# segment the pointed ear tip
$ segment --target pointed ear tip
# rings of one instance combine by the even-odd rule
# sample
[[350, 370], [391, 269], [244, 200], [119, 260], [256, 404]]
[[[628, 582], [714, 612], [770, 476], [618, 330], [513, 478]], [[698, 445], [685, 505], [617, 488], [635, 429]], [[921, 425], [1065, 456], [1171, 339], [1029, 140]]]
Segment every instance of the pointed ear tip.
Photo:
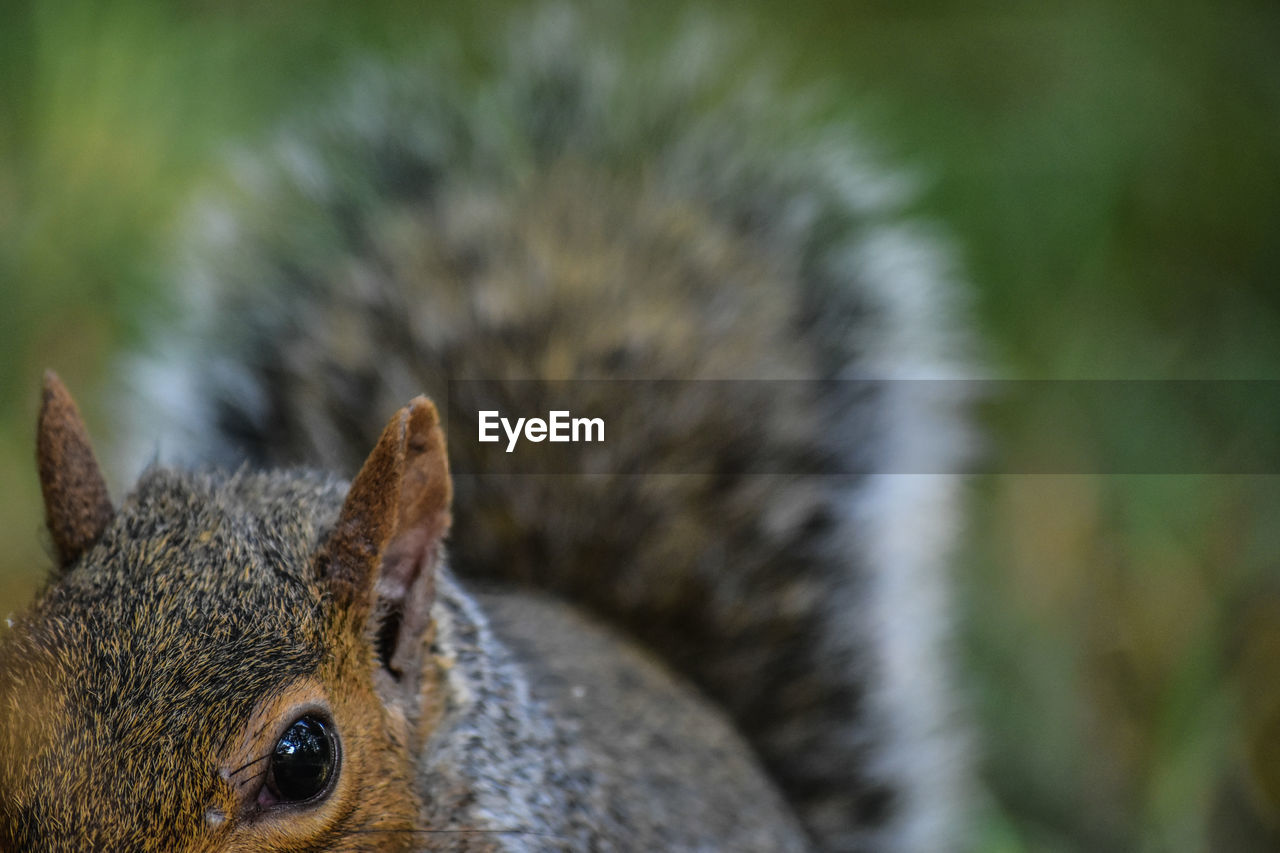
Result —
[[68, 397], [69, 395], [65, 386], [56, 372], [51, 368], [45, 370], [43, 376], [42, 387], [44, 399], [47, 401], [52, 397]]
[[406, 407], [410, 422], [414, 429], [427, 429], [437, 425], [440, 419], [435, 405], [427, 396], [419, 395], [410, 400]]
[[46, 370], [44, 375], [41, 399], [37, 419], [38, 430], [42, 434], [49, 428], [57, 424], [73, 424], [81, 421], [81, 415], [74, 399], [54, 370]]

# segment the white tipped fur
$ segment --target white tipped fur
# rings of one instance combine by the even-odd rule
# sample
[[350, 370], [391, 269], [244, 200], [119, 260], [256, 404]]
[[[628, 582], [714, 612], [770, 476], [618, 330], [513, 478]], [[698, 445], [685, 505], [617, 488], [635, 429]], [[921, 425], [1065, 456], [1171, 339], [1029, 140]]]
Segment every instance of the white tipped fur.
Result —
[[[329, 206], [351, 194], [349, 162], [366, 146], [393, 142], [411, 163], [440, 171], [442, 205], [469, 199], [481, 210], [529, 184], [543, 161], [538, 145], [561, 146], [579, 160], [641, 165], [656, 196], [695, 200], [713, 210], [758, 212], [764, 223], [753, 236], [784, 272], [806, 261], [824, 286], [853, 288], [868, 317], [839, 328], [820, 316], [813, 332], [847, 355], [830, 376], [892, 380], [874, 413], [875, 470], [843, 494], [837, 542], [857, 553], [867, 582], [828, 590], [832, 648], [855, 646], [863, 661], [849, 679], [868, 684], [869, 714], [853, 731], [831, 733], [841, 743], [868, 743], [868, 770], [897, 791], [893, 815], [884, 827], [831, 834], [831, 850], [946, 851], [963, 835], [964, 792], [968, 779], [968, 739], [953, 687], [948, 563], [958, 530], [959, 471], [971, 448], [963, 419], [964, 383], [917, 384], [909, 380], [973, 379], [960, 289], [946, 242], [903, 213], [914, 181], [876, 162], [853, 128], [816, 123], [813, 99], [781, 96], [761, 77], [746, 78], [722, 27], [690, 27], [669, 52], [638, 51], [621, 43], [622, 24], [603, 25], [560, 5], [519, 24], [494, 77], [477, 80], [438, 55], [421, 68], [363, 67], [328, 112], [282, 130], [262, 156], [238, 155], [233, 189], [195, 209], [180, 260], [189, 327], [156, 338], [154, 353], [135, 360], [131, 383], [144, 392], [127, 413], [137, 445], [118, 454], [127, 467], [155, 456], [157, 436], [162, 457], [226, 461], [239, 459], [241, 434], [219, 428], [219, 408], [232, 400], [243, 427], [261, 442], [277, 402], [261, 377], [257, 346], [295, 314], [314, 310], [288, 288], [247, 275], [255, 291], [239, 283], [242, 244], [258, 231], [294, 252], [289, 224], [273, 222], [269, 213], [293, 196], [298, 212]], [[314, 393], [315, 415], [299, 419], [293, 437], [308, 463], [342, 466], [348, 457], [342, 435], [318, 409], [335, 404]], [[371, 404], [390, 410], [420, 390], [424, 379], [399, 360], [361, 351], [357, 340], [350, 358], [368, 360], [379, 390]], [[383, 303], [389, 295], [351, 262], [349, 311]], [[349, 346], [320, 307], [300, 325], [318, 330], [316, 348]], [[416, 331], [438, 342], [460, 332], [433, 314]], [[259, 315], [245, 328], [226, 316], [227, 305], [255, 305]], [[818, 226], [844, 228], [836, 239], [815, 247], [810, 238]], [[258, 448], [265, 461], [299, 461], [266, 444]], [[530, 80], [577, 87], [568, 92], [536, 92]], [[301, 346], [272, 357], [306, 359], [308, 350]], [[558, 93], [571, 102], [559, 116], [550, 100]]]

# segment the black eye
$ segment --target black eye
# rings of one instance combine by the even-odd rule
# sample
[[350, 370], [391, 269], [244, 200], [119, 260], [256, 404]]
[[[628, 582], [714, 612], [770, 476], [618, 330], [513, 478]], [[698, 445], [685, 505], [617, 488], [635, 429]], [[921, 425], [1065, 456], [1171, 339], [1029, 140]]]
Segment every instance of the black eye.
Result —
[[281, 803], [296, 803], [314, 799], [326, 791], [336, 771], [339, 753], [336, 735], [331, 724], [314, 715], [304, 715], [289, 726], [277, 742], [271, 757], [270, 768], [266, 784], [272, 795]]

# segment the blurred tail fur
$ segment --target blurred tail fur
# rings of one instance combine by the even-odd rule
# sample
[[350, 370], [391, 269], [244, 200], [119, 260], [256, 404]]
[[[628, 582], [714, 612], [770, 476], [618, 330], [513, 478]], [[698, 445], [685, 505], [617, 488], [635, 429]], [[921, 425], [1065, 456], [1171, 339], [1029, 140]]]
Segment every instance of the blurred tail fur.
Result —
[[[817, 122], [813, 98], [781, 98], [763, 78], [742, 79], [731, 41], [694, 25], [673, 48], [655, 51], [627, 43], [625, 25], [556, 7], [520, 21], [486, 74], [467, 72], [448, 49], [433, 50], [415, 67], [365, 66], [353, 72], [337, 98], [281, 127], [262, 152], [234, 159], [233, 180], [195, 210], [179, 260], [188, 322], [137, 361], [132, 381], [144, 392], [127, 435], [162, 437], [164, 454], [181, 460], [324, 465], [352, 474], [390, 411], [423, 391], [443, 401], [447, 379], [482, 379], [490, 400], [514, 402], [519, 378], [907, 378], [961, 376], [966, 370], [947, 253], [933, 234], [903, 213], [905, 180], [871, 160], [850, 128]], [[966, 442], [959, 412], [888, 381], [870, 398], [813, 395], [804, 385], [766, 397], [754, 411], [726, 413], [715, 392], [691, 382], [631, 445], [608, 447], [611, 454], [695, 454], [715, 461], [716, 475], [552, 478], [458, 476], [451, 563], [459, 577], [535, 584], [579, 603], [632, 633], [729, 710], [824, 850], [941, 850], [957, 845], [965, 748], [952, 697], [946, 564], [956, 525], [956, 471]], [[792, 474], [746, 475], [743, 455]], [[484, 459], [457, 460], [459, 472], [484, 470]], [[859, 474], [823, 476], [832, 461]], [[452, 410], [475, 408], [473, 400], [452, 398]]]

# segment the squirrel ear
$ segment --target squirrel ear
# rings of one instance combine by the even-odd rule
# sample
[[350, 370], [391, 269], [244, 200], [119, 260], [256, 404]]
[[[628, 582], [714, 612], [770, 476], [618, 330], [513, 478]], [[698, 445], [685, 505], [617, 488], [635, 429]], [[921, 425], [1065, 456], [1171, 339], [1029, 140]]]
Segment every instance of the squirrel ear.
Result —
[[114, 515], [106, 484], [91, 447], [86, 429], [75, 402], [56, 374], [52, 370], [45, 372], [42, 404], [38, 420], [37, 462], [45, 506], [46, 521], [61, 569], [67, 567], [99, 539]]
[[334, 530], [316, 556], [317, 573], [330, 584], [336, 601], [369, 621], [383, 665], [397, 679], [408, 672], [414, 674], [434, 595], [434, 576], [442, 554], [442, 544], [449, 527], [452, 491], [443, 436], [435, 406], [424, 397], [417, 397], [393, 417], [350, 488]]

